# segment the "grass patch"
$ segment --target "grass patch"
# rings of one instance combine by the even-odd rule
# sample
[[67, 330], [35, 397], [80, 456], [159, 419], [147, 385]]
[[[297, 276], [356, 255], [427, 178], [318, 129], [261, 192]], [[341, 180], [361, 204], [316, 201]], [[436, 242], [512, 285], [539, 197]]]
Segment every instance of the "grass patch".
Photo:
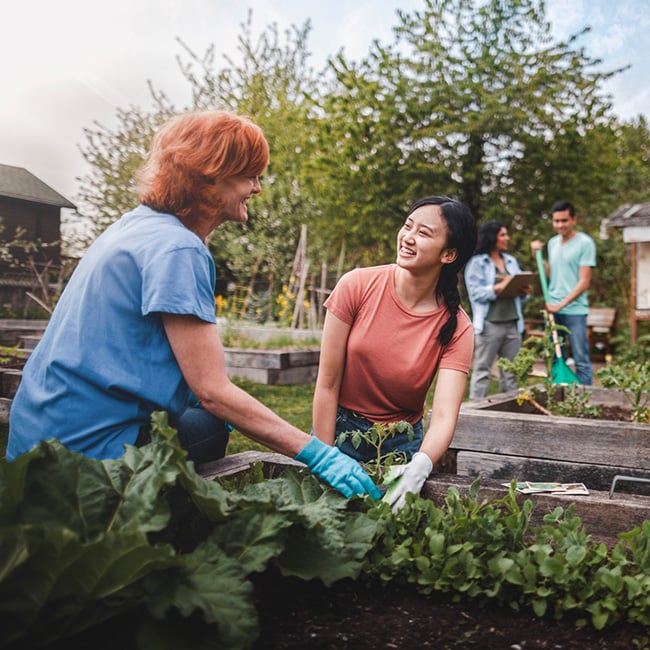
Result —
[[279, 349], [284, 350], [307, 349], [320, 348], [320, 341], [317, 337], [299, 338], [295, 339], [288, 335], [281, 335], [273, 336], [265, 340], [259, 340], [248, 337], [240, 332], [232, 332], [226, 331], [221, 336], [223, 346], [233, 348], [250, 349], [273, 350]]
[[[267, 385], [233, 378], [233, 382], [292, 424], [303, 431], [309, 432], [311, 428], [311, 421], [312, 401], [314, 389], [314, 384], [297, 385]], [[236, 430], [231, 433], [226, 454], [230, 455], [250, 450], [269, 451], [269, 449], [245, 436]]]

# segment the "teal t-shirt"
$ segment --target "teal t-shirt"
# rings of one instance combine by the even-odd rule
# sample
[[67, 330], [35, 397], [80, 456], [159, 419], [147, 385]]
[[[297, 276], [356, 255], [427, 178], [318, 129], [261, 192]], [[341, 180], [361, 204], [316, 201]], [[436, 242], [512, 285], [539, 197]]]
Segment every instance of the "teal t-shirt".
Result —
[[[557, 303], [564, 299], [578, 282], [579, 276], [579, 268], [583, 266], [590, 267], [596, 267], [596, 247], [592, 237], [582, 232], [578, 233], [563, 245], [561, 236], [558, 235], [550, 239], [547, 246], [550, 269], [549, 295], [550, 303]], [[589, 306], [587, 290], [575, 300], [560, 311], [561, 314], [572, 315], [587, 315]]]
[[71, 449], [95, 458], [114, 458], [123, 455], [125, 443], [134, 444], [141, 426], [148, 423], [153, 410], [168, 410], [172, 423], [187, 407], [190, 393], [164, 332], [160, 313], [188, 314], [209, 322], [216, 322], [214, 302], [215, 268], [213, 260], [204, 242], [172, 215], [159, 213], [145, 206], [139, 206], [109, 227], [90, 247], [76, 269], [54, 311], [44, 335], [26, 363], [20, 385], [11, 408], [7, 459], [12, 460], [42, 440], [55, 437]]

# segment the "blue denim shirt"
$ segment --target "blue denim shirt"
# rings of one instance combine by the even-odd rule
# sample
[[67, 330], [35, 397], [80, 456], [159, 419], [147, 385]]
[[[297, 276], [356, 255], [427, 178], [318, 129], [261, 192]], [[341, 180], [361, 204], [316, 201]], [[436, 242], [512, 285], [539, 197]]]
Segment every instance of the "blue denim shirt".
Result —
[[[488, 254], [482, 253], [471, 257], [465, 267], [464, 276], [471, 306], [473, 328], [476, 334], [482, 334], [484, 327], [484, 323], [490, 307], [490, 303], [496, 300], [496, 295], [494, 288], [496, 281], [496, 268]], [[516, 297], [514, 301], [517, 315], [517, 328], [522, 335], [525, 329], [522, 305], [529, 297], [524, 298]], [[502, 253], [507, 274], [512, 275], [522, 272], [515, 257], [506, 253]]]

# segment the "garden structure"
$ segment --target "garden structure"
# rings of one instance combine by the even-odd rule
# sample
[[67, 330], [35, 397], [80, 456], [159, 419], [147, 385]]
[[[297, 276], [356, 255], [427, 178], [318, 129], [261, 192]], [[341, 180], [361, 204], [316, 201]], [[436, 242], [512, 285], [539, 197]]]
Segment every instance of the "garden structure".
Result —
[[650, 203], [632, 205], [624, 204], [601, 223], [601, 230], [606, 236], [608, 228], [621, 228], [623, 232], [623, 239], [630, 253], [631, 267], [630, 283], [631, 289], [631, 302], [628, 316], [629, 320], [631, 342], [636, 343], [639, 331], [639, 322], [650, 320]]
[[[526, 648], [530, 650], [554, 647], [569, 650], [622, 649], [630, 647], [647, 648], [650, 642], [638, 626], [625, 624], [602, 630], [577, 625], [574, 619], [553, 620], [534, 616], [529, 610], [514, 611], [497, 605], [473, 603], [469, 600], [452, 598], [450, 594], [436, 593], [424, 597], [411, 585], [396, 583], [385, 587], [347, 580], [337, 582], [327, 587], [319, 581], [302, 581], [271, 573], [255, 579], [256, 602], [260, 615], [260, 637], [253, 648], [281, 650], [304, 648], [396, 648], [435, 647], [442, 650], [478, 648]], [[619, 533], [642, 525], [648, 517], [647, 499], [636, 496], [616, 496], [611, 500], [607, 493], [593, 492], [586, 498], [541, 494], [534, 495], [531, 525], [539, 524], [559, 507], [566, 509], [572, 504], [595, 543], [602, 542], [613, 548]], [[262, 462], [269, 477], [281, 474], [283, 468], [299, 464], [277, 454], [246, 452], [198, 468], [205, 477], [219, 479], [245, 475], [256, 463]], [[422, 496], [442, 507], [451, 487], [467, 497], [471, 490], [471, 478], [434, 472], [424, 485]], [[482, 479], [478, 497], [478, 501], [501, 499], [507, 490], [498, 480]], [[520, 502], [532, 497], [519, 495]]]
[[[0, 580], [0, 627], [8, 633], [0, 640], [0, 647], [66, 649], [220, 647], [228, 650], [367, 648], [511, 649], [618, 650], [650, 647], [645, 625], [648, 620], [647, 547], [650, 531], [634, 498], [626, 498], [626, 519], [617, 520], [621, 529], [637, 526], [612, 548], [602, 526], [592, 519], [587, 533], [572, 508], [588, 521], [587, 500], [573, 507], [570, 499], [540, 495], [528, 500], [496, 482], [474, 483], [463, 477], [432, 475], [422, 493], [394, 517], [385, 503], [343, 498], [285, 457], [267, 453], [239, 454], [198, 468], [207, 481], [196, 474], [162, 412], [153, 416], [152, 443], [141, 448], [129, 447], [124, 458], [98, 462], [70, 452], [56, 442], [44, 443], [17, 463], [0, 463], [5, 567]], [[613, 531], [612, 513], [602, 513]]]

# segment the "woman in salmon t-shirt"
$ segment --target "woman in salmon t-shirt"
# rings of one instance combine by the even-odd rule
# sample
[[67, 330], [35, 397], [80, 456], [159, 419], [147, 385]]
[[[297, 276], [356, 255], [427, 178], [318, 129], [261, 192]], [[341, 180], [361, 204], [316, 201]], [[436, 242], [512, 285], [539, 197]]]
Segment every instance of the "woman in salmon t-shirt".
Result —
[[[402, 474], [398, 488], [392, 491], [391, 506], [401, 508], [406, 492], [419, 492], [433, 465], [443, 454], [452, 440], [472, 358], [474, 336], [470, 318], [460, 305], [458, 274], [474, 251], [477, 235], [475, 218], [464, 204], [446, 197], [431, 196], [419, 200], [411, 207], [397, 237], [397, 261], [392, 264], [352, 270], [342, 277], [325, 304], [327, 308], [313, 406], [313, 430], [318, 439], [332, 445], [342, 433], [355, 430], [365, 431], [375, 423], [407, 421], [414, 426], [415, 436], [411, 442], [404, 433], [387, 440], [381, 451], [403, 450], [410, 462], [400, 467]], [[342, 451], [362, 462], [374, 458], [374, 450], [363, 441], [357, 450], [347, 439], [340, 446]], [[431, 419], [426, 434], [423, 430], [423, 417], [427, 392], [437, 376]]]

